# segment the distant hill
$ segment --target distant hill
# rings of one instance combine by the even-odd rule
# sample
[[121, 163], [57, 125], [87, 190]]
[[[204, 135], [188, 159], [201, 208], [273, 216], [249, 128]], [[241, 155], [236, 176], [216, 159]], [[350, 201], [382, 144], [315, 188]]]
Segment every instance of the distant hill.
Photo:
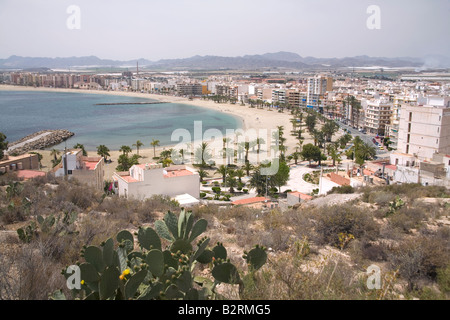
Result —
[[420, 69], [433, 68], [450, 68], [450, 59], [444, 56], [430, 55], [423, 58], [401, 57], [395, 58], [360, 56], [340, 58], [325, 58], [303, 57], [295, 53], [283, 52], [267, 53], [259, 55], [247, 55], [235, 57], [209, 56], [196, 56], [180, 59], [164, 59], [157, 61], [152, 61], [144, 59], [122, 61], [118, 60], [101, 59], [95, 56], [51, 58], [41, 57], [24, 57], [13, 55], [6, 59], [0, 59], [0, 69], [64, 68], [91, 67], [135, 67], [138, 60], [140, 67], [151, 69], [248, 69], [274, 68], [305, 69], [329, 67], [329, 68], [350, 67], [412, 67]]

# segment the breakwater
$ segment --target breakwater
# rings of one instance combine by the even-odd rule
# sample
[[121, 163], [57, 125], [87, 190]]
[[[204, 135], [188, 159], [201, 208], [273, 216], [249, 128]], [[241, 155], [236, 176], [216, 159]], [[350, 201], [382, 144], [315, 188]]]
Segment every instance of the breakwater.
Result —
[[34, 133], [14, 142], [8, 144], [8, 148], [7, 153], [11, 155], [20, 155], [32, 150], [44, 149], [60, 143], [73, 136], [75, 134], [67, 130], [43, 130]]

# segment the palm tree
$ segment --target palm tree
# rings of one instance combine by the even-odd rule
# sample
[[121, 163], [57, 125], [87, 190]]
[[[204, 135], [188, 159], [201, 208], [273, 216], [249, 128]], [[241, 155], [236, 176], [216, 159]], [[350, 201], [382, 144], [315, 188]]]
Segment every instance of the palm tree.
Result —
[[217, 173], [221, 175], [222, 177], [222, 183], [225, 183], [226, 179], [227, 171], [231, 170], [232, 169], [228, 169], [225, 165], [221, 165], [216, 171], [215, 173]]
[[156, 157], [156, 147], [159, 146], [160, 146], [160, 141], [158, 140], [152, 139], [152, 142], [150, 143], [154, 150], [154, 157]]
[[212, 156], [208, 148], [208, 143], [206, 142], [202, 142], [201, 146], [198, 147], [195, 151], [195, 159], [197, 163], [201, 163], [201, 167], [205, 167], [207, 166], [207, 162], [209, 162], [212, 157]]
[[259, 155], [260, 151], [261, 144], [264, 144], [265, 142], [266, 141], [262, 138], [257, 138], [256, 140], [257, 148], [257, 152]]
[[87, 156], [87, 153], [83, 144], [78, 143], [72, 148], [77, 149], [81, 149], [82, 151], [83, 156]]
[[241, 184], [242, 180], [242, 177], [246, 176], [245, 175], [245, 171], [243, 169], [239, 169], [235, 171], [235, 174], [238, 179], [238, 180]]
[[60, 151], [56, 149], [52, 149], [50, 155], [54, 157], [54, 159], [53, 159], [56, 164], [57, 161], [57, 157], [60, 153]]
[[201, 169], [197, 171], [199, 172], [198, 173], [200, 178], [200, 182], [203, 182], [203, 179], [209, 177], [209, 175], [207, 171], [202, 169]]
[[140, 140], [137, 140], [135, 144], [131, 145], [134, 146], [135, 146], [137, 150], [137, 155], [139, 155], [139, 151], [140, 147], [144, 145]]
[[123, 144], [119, 150], [120, 151], [124, 154], [123, 155], [129, 156], [128, 155], [128, 153], [132, 152], [132, 149], [128, 146], [124, 145]]
[[234, 193], [234, 187], [238, 186], [237, 185], [237, 181], [235, 177], [236, 175], [236, 174], [234, 170], [231, 169], [229, 170], [228, 171], [226, 183], [226, 186], [230, 188], [229, 191], [230, 193]]
[[341, 161], [340, 153], [338, 152], [338, 148], [336, 144], [329, 144], [327, 148], [328, 153], [332, 159], [333, 160], [333, 164], [331, 165], [335, 166], [337, 160], [339, 164], [340, 160]]
[[250, 170], [253, 170], [254, 166], [249, 162], [246, 162], [243, 167], [243, 168], [246, 172], [247, 176], [250, 175]]
[[107, 161], [107, 157], [110, 156], [109, 152], [110, 150], [105, 145], [101, 145], [97, 147], [97, 154], [102, 157], [103, 157], [105, 162]]

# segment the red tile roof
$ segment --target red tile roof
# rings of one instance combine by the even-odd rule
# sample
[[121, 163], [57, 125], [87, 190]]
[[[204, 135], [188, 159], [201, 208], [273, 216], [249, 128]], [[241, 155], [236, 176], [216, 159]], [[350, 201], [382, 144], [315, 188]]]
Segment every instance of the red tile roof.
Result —
[[313, 198], [312, 196], [296, 191], [295, 192], [291, 192], [288, 194], [295, 196], [296, 196], [303, 200], [309, 200]]
[[249, 198], [245, 199], [237, 200], [231, 203], [234, 205], [242, 205], [256, 203], [266, 201], [266, 200], [268, 201], [270, 200], [264, 197], [252, 197], [254, 198]]
[[178, 177], [183, 176], [193, 175], [194, 174], [190, 171], [185, 169], [180, 169], [182, 170], [178, 170], [168, 171], [166, 175], [165, 173], [164, 176], [166, 178]]
[[121, 178], [127, 182], [128, 183], [137, 182], [139, 181], [130, 176], [120, 176], [120, 178]]
[[89, 161], [84, 161], [87, 170], [95, 170], [95, 168], [98, 163], [99, 162]]

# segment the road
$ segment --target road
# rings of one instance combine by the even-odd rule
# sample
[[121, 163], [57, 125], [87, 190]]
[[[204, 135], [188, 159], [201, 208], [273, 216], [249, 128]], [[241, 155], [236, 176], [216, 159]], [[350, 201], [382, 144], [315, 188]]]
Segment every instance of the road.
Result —
[[386, 150], [380, 150], [378, 146], [376, 146], [373, 142], [373, 138], [376, 136], [367, 135], [369, 134], [364, 134], [357, 130], [339, 121], [336, 121], [337, 123], [341, 128], [349, 130], [351, 135], [354, 137], [358, 136], [366, 143], [370, 146], [373, 146], [376, 150], [377, 157], [378, 156], [386, 153]]

